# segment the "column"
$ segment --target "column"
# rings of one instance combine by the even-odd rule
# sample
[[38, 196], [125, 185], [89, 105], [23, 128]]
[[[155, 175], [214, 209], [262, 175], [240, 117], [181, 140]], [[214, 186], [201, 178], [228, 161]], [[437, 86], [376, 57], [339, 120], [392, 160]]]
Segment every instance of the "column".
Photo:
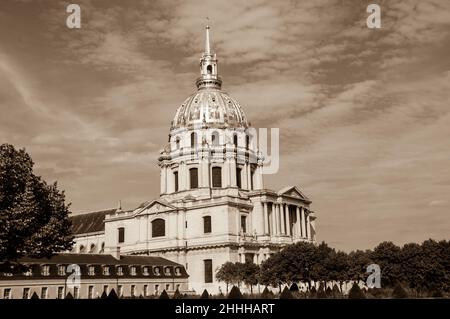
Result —
[[305, 232], [306, 232], [305, 227], [306, 220], [305, 219], [305, 212], [304, 207], [301, 207], [301, 225], [302, 237], [306, 237]]
[[201, 180], [200, 187], [209, 187], [210, 185], [210, 173], [209, 160], [206, 158], [202, 158], [200, 161]]
[[242, 187], [243, 189], [247, 189], [249, 188], [248, 183], [247, 173], [248, 161], [247, 163], [246, 161], [242, 167], [242, 172], [241, 181]]
[[286, 215], [286, 228], [287, 226], [286, 233], [289, 236], [293, 235], [291, 233], [291, 226], [290, 213], [289, 206], [287, 203], [285, 207]]
[[167, 169], [166, 165], [162, 164], [161, 166], [160, 173], [161, 180], [160, 185], [160, 192], [161, 194], [165, 194], [167, 191], [167, 183], [166, 185], [167, 179]]
[[225, 187], [229, 187], [230, 185], [230, 163], [229, 165], [230, 160], [227, 153], [226, 158], [223, 167], [223, 174], [221, 174], [225, 177], [223, 180], [223, 186]]
[[255, 188], [256, 189], [263, 189], [264, 187], [263, 182], [262, 165], [260, 165], [258, 164], [255, 174], [256, 183]]
[[296, 207], [296, 216], [297, 220], [296, 225], [296, 232], [297, 232], [296, 236], [297, 238], [301, 238], [302, 235], [301, 230], [301, 224], [300, 209], [297, 205]]
[[263, 216], [264, 232], [265, 236], [267, 234], [269, 234], [269, 223], [267, 202], [263, 202]]
[[275, 203], [271, 203], [272, 208], [271, 211], [270, 218], [271, 220], [270, 235], [273, 236], [276, 234], [276, 207]]
[[309, 213], [306, 213], [306, 219], [305, 217], [306, 221], [305, 224], [306, 232], [306, 236], [309, 240], [310, 234], [310, 226]]
[[251, 190], [252, 188], [252, 182], [251, 178], [252, 180], [251, 173], [251, 167], [250, 163], [247, 163], [246, 168], [247, 166], [247, 181], [248, 189]]
[[236, 173], [236, 160], [234, 157], [230, 159], [229, 164], [230, 181], [230, 185], [231, 187], [235, 187], [237, 186]]
[[285, 204], [283, 203], [284, 204], [280, 204], [280, 212], [281, 220], [280, 218], [281, 228], [281, 234], [286, 234], [285, 214]]

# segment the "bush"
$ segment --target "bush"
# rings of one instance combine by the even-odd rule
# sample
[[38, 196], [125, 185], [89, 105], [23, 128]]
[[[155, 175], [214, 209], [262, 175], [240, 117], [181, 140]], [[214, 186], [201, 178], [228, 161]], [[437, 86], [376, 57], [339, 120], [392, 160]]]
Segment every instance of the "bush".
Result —
[[[31, 299], [40, 299], [38, 295], [37, 296], [36, 292], [34, 292], [31, 297]], [[73, 297], [71, 298], [67, 298], [67, 297], [66, 295], [66, 299], [73, 299]], [[68, 296], [70, 293], [69, 291], [69, 293]]]
[[319, 288], [316, 295], [316, 298], [322, 299], [326, 299], [327, 297], [326, 293], [325, 292], [324, 284], [322, 283], [320, 283]]
[[333, 286], [332, 293], [333, 298], [339, 298], [341, 296], [341, 292], [337, 284], [336, 284]]
[[298, 285], [295, 283], [294, 283], [290, 286], [289, 290], [292, 292], [298, 292], [299, 290]]
[[436, 289], [434, 290], [430, 293], [430, 297], [435, 298], [443, 298], [444, 296], [441, 290]]
[[394, 288], [392, 294], [392, 298], [401, 299], [408, 298], [408, 294], [407, 292], [400, 283], [397, 283]]
[[163, 290], [163, 291], [159, 297], [159, 299], [170, 299], [166, 291], [167, 290]]
[[261, 295], [262, 300], [263, 299], [271, 299], [275, 296], [274, 295], [266, 286]]
[[290, 290], [289, 290], [286, 286], [280, 295], [279, 299], [294, 299], [294, 298]]
[[205, 288], [200, 298], [201, 299], [209, 299], [210, 296], [207, 290]]
[[112, 289], [109, 294], [108, 293], [107, 299], [118, 299], [118, 296], [114, 289]]
[[364, 293], [363, 292], [360, 288], [358, 284], [355, 282], [349, 292], [348, 299], [364, 299], [366, 298]]
[[228, 299], [242, 299], [243, 297], [243, 296], [238, 287], [234, 286], [233, 286], [228, 296]]
[[100, 298], [102, 299], [106, 299], [107, 297], [106, 291], [103, 291], [103, 292]]
[[177, 288], [172, 297], [172, 299], [182, 299], [183, 296], [181, 295], [178, 288]]

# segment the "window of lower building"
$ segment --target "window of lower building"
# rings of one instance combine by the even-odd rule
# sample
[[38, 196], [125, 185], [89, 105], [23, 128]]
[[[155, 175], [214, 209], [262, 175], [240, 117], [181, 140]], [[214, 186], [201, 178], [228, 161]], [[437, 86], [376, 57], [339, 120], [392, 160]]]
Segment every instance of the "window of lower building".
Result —
[[4, 291], [3, 295], [3, 299], [11, 299], [11, 288], [5, 288]]
[[174, 181], [175, 191], [176, 193], [179, 189], [178, 171], [175, 171], [174, 174]]
[[204, 229], [204, 233], [211, 233], [212, 231], [211, 220], [211, 216], [204, 216], [203, 219]]
[[166, 284], [166, 291], [169, 291], [170, 289], [170, 284]]
[[109, 289], [108, 285], [104, 285], [103, 288], [103, 292], [106, 294], [108, 294], [108, 287]]
[[135, 297], [136, 293], [136, 286], [135, 285], [131, 285], [131, 296], [134, 297]]
[[121, 266], [117, 267], [117, 274], [118, 276], [122, 276], [123, 274], [123, 268], [124, 267]]
[[73, 289], [74, 294], [73, 295], [74, 299], [79, 299], [79, 287], [74, 287], [74, 291]]
[[30, 297], [30, 288], [23, 288], [23, 293], [22, 298], [25, 299], [29, 299]]
[[47, 299], [48, 288], [46, 287], [42, 287], [41, 290], [41, 295], [40, 299]]
[[57, 295], [57, 299], [64, 299], [64, 288], [65, 287], [61, 286], [59, 288], [58, 286]]
[[120, 298], [123, 294], [123, 286], [122, 285], [118, 285], [118, 295]]
[[159, 286], [157, 283], [154, 287], [154, 291], [156, 295], [159, 291]]
[[143, 287], [144, 297], [147, 297], [149, 294], [148, 285], [144, 285]]
[[204, 260], [204, 269], [205, 283], [212, 283], [213, 281], [212, 261], [211, 259], [210, 259], [206, 259], [208, 260]]
[[94, 295], [94, 286], [90, 286], [92, 285], [88, 286], [88, 299], [93, 299]]

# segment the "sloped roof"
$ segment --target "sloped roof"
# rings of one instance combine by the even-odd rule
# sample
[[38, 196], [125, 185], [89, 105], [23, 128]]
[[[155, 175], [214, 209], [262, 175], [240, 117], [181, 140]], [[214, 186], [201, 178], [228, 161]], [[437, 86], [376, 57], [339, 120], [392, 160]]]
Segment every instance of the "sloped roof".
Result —
[[114, 208], [115, 209], [111, 209], [76, 215], [71, 216], [72, 226], [72, 234], [76, 235], [79, 234], [90, 233], [104, 231], [104, 221], [107, 214], [113, 213], [118, 209]]

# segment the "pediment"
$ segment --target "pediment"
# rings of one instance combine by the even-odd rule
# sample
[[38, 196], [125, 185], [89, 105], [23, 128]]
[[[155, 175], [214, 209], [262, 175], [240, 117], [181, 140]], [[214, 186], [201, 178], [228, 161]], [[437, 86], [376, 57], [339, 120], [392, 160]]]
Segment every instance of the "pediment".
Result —
[[174, 206], [169, 204], [168, 203], [161, 200], [154, 200], [142, 206], [136, 214], [137, 215], [142, 214], [140, 213], [152, 214], [165, 212], [172, 211], [177, 209], [178, 208]]
[[301, 199], [305, 200], [309, 200], [308, 199], [300, 190], [297, 186], [290, 186], [280, 190], [278, 193], [279, 196], [287, 196]]

